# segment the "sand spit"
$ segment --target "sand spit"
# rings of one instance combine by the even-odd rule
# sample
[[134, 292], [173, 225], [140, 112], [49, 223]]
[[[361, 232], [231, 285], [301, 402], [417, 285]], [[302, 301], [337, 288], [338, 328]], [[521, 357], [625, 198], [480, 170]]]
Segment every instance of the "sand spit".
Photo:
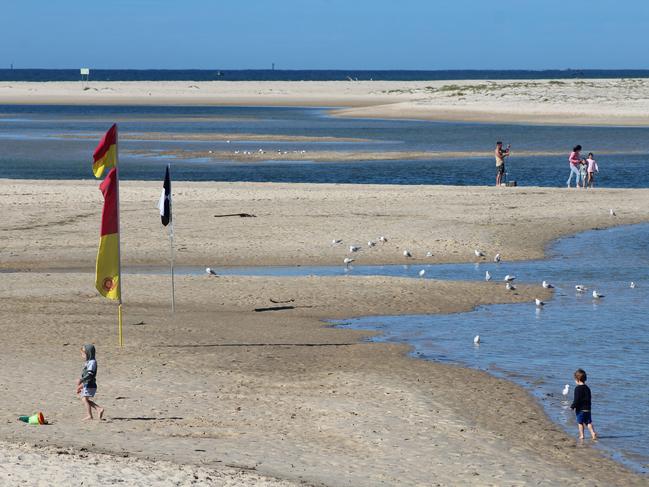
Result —
[[86, 85], [76, 82], [0, 82], [0, 104], [200, 105], [225, 106], [295, 106], [342, 107], [335, 115], [357, 117], [547, 124], [610, 125], [649, 125], [649, 79], [577, 79], [571, 80], [421, 81], [413, 82], [389, 81], [267, 82], [252, 81], [230, 82], [225, 81], [203, 82], [91, 82]]

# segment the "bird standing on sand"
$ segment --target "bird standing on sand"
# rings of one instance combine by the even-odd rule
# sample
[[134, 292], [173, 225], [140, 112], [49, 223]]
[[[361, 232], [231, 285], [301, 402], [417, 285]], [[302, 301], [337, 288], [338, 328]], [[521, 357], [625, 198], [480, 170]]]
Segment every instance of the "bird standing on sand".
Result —
[[345, 266], [348, 268], [352, 262], [354, 262], [355, 259], [347, 257], [348, 258], [345, 258], [343, 262], [344, 262]]
[[360, 248], [359, 246], [351, 245], [349, 248], [349, 252], [352, 253], [356, 252], [360, 250]]
[[388, 240], [385, 236], [381, 236], [377, 239], [382, 243], [383, 243], [383, 244], [387, 242]]
[[478, 335], [477, 334], [474, 338], [473, 342], [475, 345], [479, 345], [480, 343], [480, 336]]
[[500, 263], [501, 261], [501, 255], [498, 253], [497, 253], [494, 258], [494, 262], [496, 263]]
[[485, 254], [481, 251], [476, 249], [474, 251], [475, 256], [478, 257], [484, 257]]
[[542, 283], [542, 287], [547, 289], [551, 289], [555, 287], [554, 286], [546, 281], [544, 280]]
[[612, 209], [610, 209], [609, 212], [610, 216], [612, 217], [616, 216], [616, 214], [614, 210]]
[[490, 272], [488, 271], [486, 271], [485, 275], [485, 279], [486, 281], [490, 281], [492, 277], [491, 276]]
[[515, 280], [517, 278], [514, 276], [509, 274], [504, 277], [504, 281], [511, 282]]
[[376, 242], [370, 240], [367, 244], [369, 248], [371, 248], [375, 246], [376, 244]]
[[332, 241], [332, 245], [337, 245], [342, 244], [343, 240], [341, 239], [333, 239]]
[[215, 270], [209, 267], [208, 266], [205, 270], [207, 274], [213, 276], [217, 276], [217, 274]]
[[403, 252], [403, 256], [409, 258], [413, 257], [412, 256], [412, 255], [409, 250], [404, 250]]
[[507, 290], [512, 291], [516, 289], [516, 288], [511, 282], [507, 282], [506, 287]]
[[565, 385], [562, 391], [562, 395], [565, 397], [568, 396], [570, 388], [569, 384], [565, 384]]
[[593, 290], [592, 295], [593, 298], [595, 299], [599, 299], [604, 297], [604, 295], [600, 294], [597, 290]]

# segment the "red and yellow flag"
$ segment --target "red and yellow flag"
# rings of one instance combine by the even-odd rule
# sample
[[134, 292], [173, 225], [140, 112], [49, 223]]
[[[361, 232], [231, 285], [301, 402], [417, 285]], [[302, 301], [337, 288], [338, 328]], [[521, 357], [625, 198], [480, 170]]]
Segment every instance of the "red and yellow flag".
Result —
[[109, 169], [115, 167], [117, 164], [117, 125], [113, 124], [111, 128], [106, 132], [100, 141], [93, 154], [93, 172], [96, 178], [100, 178], [102, 176], [104, 169]]
[[119, 246], [118, 201], [118, 182], [117, 169], [113, 167], [99, 187], [104, 197], [100, 235], [100, 241], [96, 263], [96, 289], [106, 298], [114, 300], [121, 300], [121, 286], [119, 281], [120, 275]]

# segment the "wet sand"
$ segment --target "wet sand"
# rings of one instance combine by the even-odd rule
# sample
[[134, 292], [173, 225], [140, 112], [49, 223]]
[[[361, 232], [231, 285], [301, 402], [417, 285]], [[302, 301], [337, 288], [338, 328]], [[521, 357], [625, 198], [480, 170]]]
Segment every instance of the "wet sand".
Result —
[[[646, 481], [604, 457], [600, 451], [578, 444], [547, 418], [538, 404], [519, 387], [481, 372], [408, 358], [406, 346], [365, 342], [363, 332], [328, 327], [321, 320], [372, 314], [458, 312], [488, 303], [549, 299], [551, 293], [538, 286], [519, 286], [517, 293], [508, 293], [500, 283], [462, 283], [382, 277], [298, 278], [185, 276], [177, 278], [177, 314], [169, 316], [169, 280], [162, 276], [124, 276], [126, 348], [116, 348], [116, 310], [114, 304], [98, 296], [89, 273], [47, 273], [50, 267], [94, 267], [101, 200], [96, 181], [0, 181], [0, 204], [9, 210], [0, 225], [3, 249], [0, 266], [30, 268], [32, 272], [2, 273], [0, 326], [3, 331], [0, 406], [8, 420], [0, 424], [0, 434], [5, 441], [71, 449], [81, 455], [128, 454], [133, 464], [103, 457], [91, 475], [99, 475], [105, 463], [134, 484], [151, 469], [147, 460], [183, 463], [182, 472], [202, 478], [209, 470], [243, 485], [275, 485], [270, 477], [316, 485], [440, 484], [646, 485]], [[174, 187], [178, 263], [210, 265], [341, 264], [349, 243], [387, 235], [388, 243], [354, 254], [359, 263], [404, 262], [403, 249], [411, 249], [415, 262], [474, 261], [474, 247], [510, 260], [542, 256], [545, 244], [553, 238], [585, 229], [649, 220], [649, 190], [606, 190], [588, 191], [530, 188], [483, 188], [223, 183], [176, 183]], [[168, 246], [155, 205], [161, 188], [159, 183], [122, 182], [123, 252], [129, 264], [165, 264]], [[100, 368], [98, 402], [108, 409], [105, 422], [81, 423], [82, 409], [72, 390], [81, 367], [78, 348], [85, 341], [97, 344]], [[52, 475], [67, 475], [56, 467], [59, 454], [25, 447], [5, 453], [5, 458], [40, 456]], [[47, 427], [29, 427], [12, 419], [41, 408], [53, 424]], [[291, 301], [292, 309], [258, 312], [254, 309], [278, 306], [271, 301]], [[213, 217], [243, 211], [255, 214], [256, 218]], [[574, 220], [566, 208], [580, 207], [580, 218]], [[332, 247], [331, 238], [342, 238], [346, 244]], [[608, 216], [610, 206], [619, 216]]]

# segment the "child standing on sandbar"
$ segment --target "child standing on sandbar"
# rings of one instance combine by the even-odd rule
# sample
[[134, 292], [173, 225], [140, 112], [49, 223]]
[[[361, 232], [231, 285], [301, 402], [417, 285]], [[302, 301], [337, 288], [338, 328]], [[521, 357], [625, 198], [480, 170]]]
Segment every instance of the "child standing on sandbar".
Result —
[[80, 395], [85, 407], [87, 415], [83, 420], [93, 420], [92, 410], [96, 409], [99, 420], [103, 419], [104, 409], [92, 400], [96, 394], [97, 388], [96, 378], [97, 370], [97, 362], [95, 358], [95, 348], [93, 344], [83, 346], [80, 350], [81, 356], [84, 358], [85, 362], [81, 377], [77, 382], [76, 393]]
[[574, 391], [574, 399], [571, 408], [575, 410], [577, 423], [579, 430], [579, 439], [583, 440], [585, 426], [587, 426], [589, 430], [592, 439], [596, 440], [597, 436], [592, 424], [591, 413], [591, 392], [589, 388], [585, 383], [587, 379], [587, 373], [582, 369], [578, 369], [574, 374], [575, 383], [577, 384]]

